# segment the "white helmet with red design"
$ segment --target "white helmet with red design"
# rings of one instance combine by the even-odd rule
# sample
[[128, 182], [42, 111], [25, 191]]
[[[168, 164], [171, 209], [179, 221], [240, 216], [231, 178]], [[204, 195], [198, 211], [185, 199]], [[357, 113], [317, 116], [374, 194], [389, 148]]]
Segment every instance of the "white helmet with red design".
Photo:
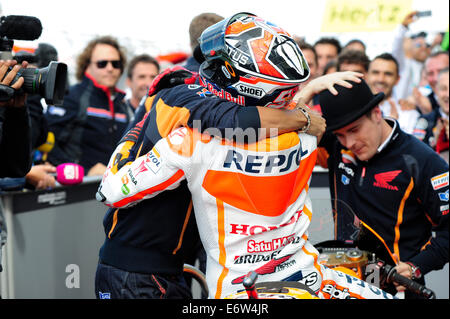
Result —
[[238, 13], [207, 28], [200, 37], [200, 48], [205, 60], [201, 65], [199, 70], [201, 82], [210, 91], [218, 96], [246, 106], [264, 106], [278, 108], [284, 107], [291, 101], [298, 89], [298, 85], [309, 77], [309, 67], [299, 47], [287, 32], [277, 26], [250, 13]]

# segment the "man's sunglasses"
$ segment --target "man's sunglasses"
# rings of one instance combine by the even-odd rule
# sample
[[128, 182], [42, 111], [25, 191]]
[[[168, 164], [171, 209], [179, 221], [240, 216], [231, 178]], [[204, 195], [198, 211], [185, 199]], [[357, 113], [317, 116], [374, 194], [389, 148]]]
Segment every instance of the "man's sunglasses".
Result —
[[113, 68], [117, 69], [122, 68], [122, 62], [119, 60], [101, 60], [97, 61], [92, 63], [94, 63], [98, 66], [97, 67], [101, 69], [106, 67], [109, 62], [112, 64]]

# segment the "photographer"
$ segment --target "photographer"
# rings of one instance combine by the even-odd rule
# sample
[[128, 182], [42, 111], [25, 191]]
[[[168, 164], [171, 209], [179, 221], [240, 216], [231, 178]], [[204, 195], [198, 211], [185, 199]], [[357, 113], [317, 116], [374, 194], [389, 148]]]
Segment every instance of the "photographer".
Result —
[[[26, 68], [28, 63], [23, 61], [22, 65], [15, 65], [18, 63], [14, 60], [0, 61], [0, 178], [7, 177], [22, 177], [26, 175], [31, 167], [31, 146], [29, 117], [28, 112], [25, 106], [26, 94], [16, 95], [9, 99], [4, 97], [8, 95], [3, 93], [12, 89], [17, 90], [23, 85], [24, 81], [22, 77], [12, 84], [11, 83], [21, 67]], [[1, 263], [1, 248], [6, 240], [6, 228], [3, 222], [2, 210], [0, 205], [0, 271], [2, 270]], [[8, 73], [8, 67], [12, 68]]]
[[[26, 95], [21, 93], [6, 101], [0, 101], [0, 177], [22, 177], [26, 175], [31, 167], [31, 146], [29, 117], [28, 110], [24, 107]], [[17, 62], [12, 60], [0, 61], [0, 93], [12, 89], [18, 90], [24, 84], [24, 80], [21, 76], [16, 82], [11, 84], [12, 81], [17, 74], [21, 67], [25, 69], [29, 63], [23, 62], [21, 66], [16, 64]], [[9, 67], [13, 68], [8, 72]], [[4, 95], [0, 94], [0, 98]]]

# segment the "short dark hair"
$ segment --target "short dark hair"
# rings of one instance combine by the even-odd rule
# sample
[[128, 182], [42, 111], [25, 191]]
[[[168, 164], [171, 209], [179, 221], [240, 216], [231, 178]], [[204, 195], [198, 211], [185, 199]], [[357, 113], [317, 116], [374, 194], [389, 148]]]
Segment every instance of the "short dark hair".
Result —
[[337, 70], [337, 60], [335, 59], [330, 60], [327, 64], [326, 64], [322, 73], [322, 75], [326, 75], [329, 70], [330, 69], [334, 67], [336, 67]]
[[365, 49], [366, 49], [366, 45], [365, 44], [362, 40], [358, 39], [353, 39], [349, 41], [344, 47], [345, 48], [354, 43], [358, 43], [362, 45], [364, 48]]
[[322, 37], [322, 38], [315, 42], [314, 47], [315, 47], [319, 44], [329, 44], [335, 46], [338, 54], [340, 53], [342, 48], [340, 43], [336, 38], [330, 37]]
[[431, 58], [433, 58], [440, 55], [446, 55], [448, 58], [449, 54], [449, 51], [439, 50], [437, 51], [436, 51], [430, 54], [427, 58], [427, 60]]
[[153, 57], [147, 54], [142, 54], [134, 57], [132, 59], [129, 63], [127, 71], [127, 77], [131, 79], [136, 64], [141, 63], [150, 63], [155, 65], [159, 74], [160, 70], [160, 66], [158, 61]]
[[358, 50], [345, 50], [339, 54], [337, 60], [337, 70], [340, 71], [340, 68], [343, 63], [354, 64], [362, 65], [365, 70], [368, 71], [370, 60], [367, 55], [363, 52]]
[[220, 21], [224, 19], [223, 17], [217, 14], [213, 13], [202, 13], [192, 18], [189, 28], [190, 46], [193, 51], [198, 44], [198, 39], [201, 35], [204, 30], [210, 26], [215, 24]]
[[449, 71], [449, 67], [446, 67], [444, 68], [439, 71], [439, 75], [446, 73], [450, 72]]
[[376, 60], [376, 59], [380, 59], [394, 62], [396, 66], [397, 74], [398, 76], [399, 72], [399, 65], [397, 60], [392, 54], [385, 52], [387, 53], [383, 53], [375, 57], [372, 61], [372, 62]]
[[301, 50], [301, 51], [305, 50], [309, 50], [313, 52], [314, 56], [314, 57], [316, 64], [318, 63], [316, 50], [315, 49], [312, 45], [302, 40], [295, 40], [295, 41]]

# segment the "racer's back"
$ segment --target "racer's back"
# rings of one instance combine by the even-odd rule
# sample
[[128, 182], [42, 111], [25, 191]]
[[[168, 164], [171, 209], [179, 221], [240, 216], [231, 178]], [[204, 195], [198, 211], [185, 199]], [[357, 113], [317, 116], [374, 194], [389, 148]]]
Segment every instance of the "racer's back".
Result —
[[305, 245], [308, 235], [306, 231], [310, 222], [312, 209], [308, 194], [309, 184], [316, 157], [316, 138], [307, 134], [288, 133], [252, 144], [237, 144], [214, 138], [206, 137], [186, 127], [174, 131], [161, 143], [157, 144], [155, 149], [164, 161], [166, 156], [176, 154], [167, 165], [176, 167], [184, 171], [193, 200], [198, 227], [208, 257], [207, 266], [207, 279], [211, 298], [222, 298], [242, 288], [242, 277], [251, 270], [257, 270], [262, 281], [285, 279], [302, 269], [300, 276], [308, 276], [308, 268], [314, 277], [320, 276], [320, 268], [317, 264], [317, 251], [309, 244]]

